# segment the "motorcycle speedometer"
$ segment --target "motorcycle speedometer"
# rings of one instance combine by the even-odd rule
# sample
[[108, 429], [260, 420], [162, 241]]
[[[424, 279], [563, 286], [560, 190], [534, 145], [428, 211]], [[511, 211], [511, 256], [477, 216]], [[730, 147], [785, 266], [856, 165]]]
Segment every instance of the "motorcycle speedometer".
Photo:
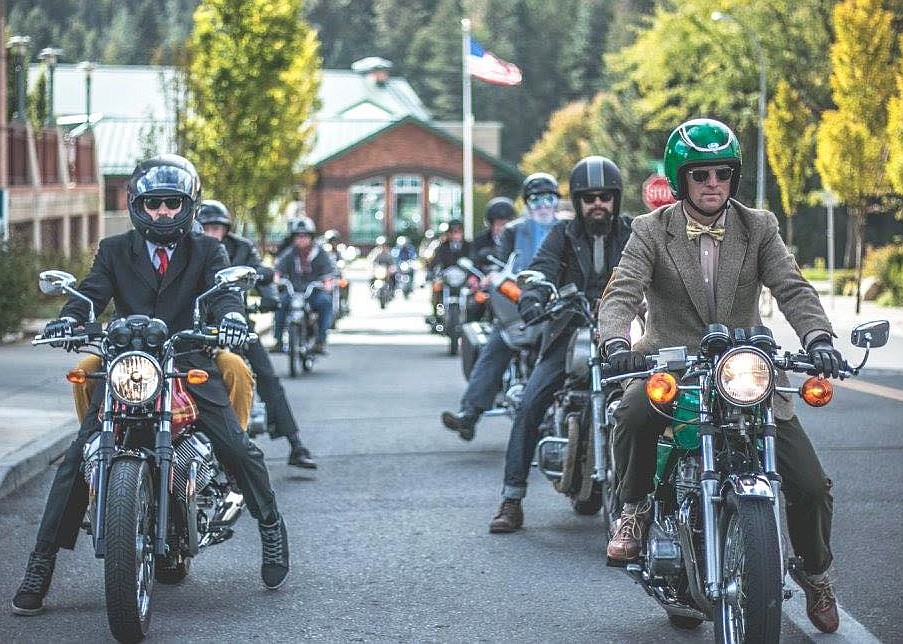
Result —
[[162, 387], [163, 377], [162, 371], [157, 361], [151, 356], [145, 353], [135, 351], [121, 354], [114, 359], [109, 368], [109, 380], [111, 392], [116, 399], [127, 405], [141, 405], [152, 401], [157, 395]]
[[727, 351], [716, 365], [715, 372], [715, 382], [718, 392], [729, 402], [737, 406], [746, 407], [761, 403], [772, 393], [774, 385], [774, 370], [772, 362], [768, 355], [754, 347], [742, 346]]
[[466, 274], [464, 270], [456, 266], [451, 266], [444, 271], [443, 276], [445, 281], [450, 287], [455, 288], [462, 287], [466, 279]]

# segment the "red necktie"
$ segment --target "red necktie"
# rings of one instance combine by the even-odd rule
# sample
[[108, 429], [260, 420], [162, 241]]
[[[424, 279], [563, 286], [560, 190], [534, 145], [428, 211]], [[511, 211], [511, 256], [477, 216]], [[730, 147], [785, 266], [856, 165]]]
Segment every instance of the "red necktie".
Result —
[[169, 259], [166, 249], [162, 247], [157, 247], [155, 252], [157, 257], [159, 260], [159, 265], [156, 271], [158, 276], [162, 277], [165, 273], [168, 267], [168, 263]]

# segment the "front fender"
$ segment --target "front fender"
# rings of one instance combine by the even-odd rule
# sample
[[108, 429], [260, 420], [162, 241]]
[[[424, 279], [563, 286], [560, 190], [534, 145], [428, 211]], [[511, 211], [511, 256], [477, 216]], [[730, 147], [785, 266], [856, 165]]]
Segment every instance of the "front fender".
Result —
[[737, 497], [748, 497], [765, 498], [774, 501], [774, 493], [768, 480], [764, 475], [759, 475], [745, 474], [741, 475], [735, 474], [730, 474], [725, 482], [723, 492], [729, 487], [735, 493]]

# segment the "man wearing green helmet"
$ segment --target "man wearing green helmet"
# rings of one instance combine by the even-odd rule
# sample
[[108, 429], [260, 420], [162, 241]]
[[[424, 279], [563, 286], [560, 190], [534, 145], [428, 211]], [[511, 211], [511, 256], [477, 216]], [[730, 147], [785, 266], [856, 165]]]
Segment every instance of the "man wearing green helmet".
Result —
[[[814, 289], [803, 277], [780, 236], [775, 214], [748, 208], [736, 200], [742, 160], [738, 139], [724, 123], [705, 118], [687, 121], [670, 134], [664, 154], [665, 173], [677, 202], [636, 218], [631, 236], [599, 305], [599, 340], [614, 373], [645, 371], [645, 357], [665, 347], [684, 346], [695, 352], [708, 323], [723, 323], [729, 328], [746, 328], [762, 324], [758, 309], [758, 294], [763, 286], [769, 287], [819, 373], [836, 377], [843, 360], [832, 344], [833, 330]], [[833, 590], [826, 573], [832, 561], [830, 539], [833, 505], [830, 482], [793, 409], [792, 400], [776, 396], [774, 406], [777, 428], [778, 470], [782, 476], [791, 541], [797, 556], [803, 558], [805, 570], [791, 573], [806, 593], [808, 618], [823, 632], [834, 632], [840, 622]], [[606, 551], [610, 560], [630, 561], [640, 555], [650, 517], [649, 493], [653, 490], [657, 440], [668, 422], [652, 410], [646, 399], [643, 378], [628, 383], [619, 409], [613, 439], [619, 497], [625, 506]], [[628, 326], [644, 296], [649, 306], [644, 335], [630, 348]], [[786, 375], [780, 371], [779, 385], [789, 385]]]

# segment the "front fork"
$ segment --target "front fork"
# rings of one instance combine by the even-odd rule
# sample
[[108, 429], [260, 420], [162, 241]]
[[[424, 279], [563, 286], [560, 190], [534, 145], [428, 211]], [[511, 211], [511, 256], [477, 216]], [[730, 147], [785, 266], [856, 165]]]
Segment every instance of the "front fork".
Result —
[[592, 478], [597, 482], [604, 482], [608, 476], [608, 441], [610, 437], [607, 432], [603, 432], [606, 420], [605, 400], [601, 385], [602, 376], [601, 359], [598, 344], [594, 341], [590, 341], [590, 392], [591, 424], [594, 434], [594, 466]]
[[[167, 553], [167, 540], [170, 491], [172, 480], [174, 450], [172, 444], [171, 426], [172, 416], [172, 395], [173, 377], [164, 377], [162, 396], [162, 408], [161, 421], [156, 435], [155, 452], [159, 472], [158, 487], [158, 498], [155, 541], [154, 546], [154, 554], [161, 557]], [[164, 376], [169, 376], [175, 372], [174, 357], [170, 355], [164, 363]]]
[[721, 597], [722, 567], [721, 536], [718, 521], [718, 505], [722, 501], [718, 494], [718, 478], [715, 466], [715, 456], [714, 441], [715, 429], [712, 423], [711, 411], [708, 406], [707, 393], [709, 389], [709, 375], [700, 375], [700, 427], [702, 466], [700, 477], [700, 485], [702, 494], [701, 505], [702, 523], [706, 565], [705, 576], [705, 596], [714, 603]]

